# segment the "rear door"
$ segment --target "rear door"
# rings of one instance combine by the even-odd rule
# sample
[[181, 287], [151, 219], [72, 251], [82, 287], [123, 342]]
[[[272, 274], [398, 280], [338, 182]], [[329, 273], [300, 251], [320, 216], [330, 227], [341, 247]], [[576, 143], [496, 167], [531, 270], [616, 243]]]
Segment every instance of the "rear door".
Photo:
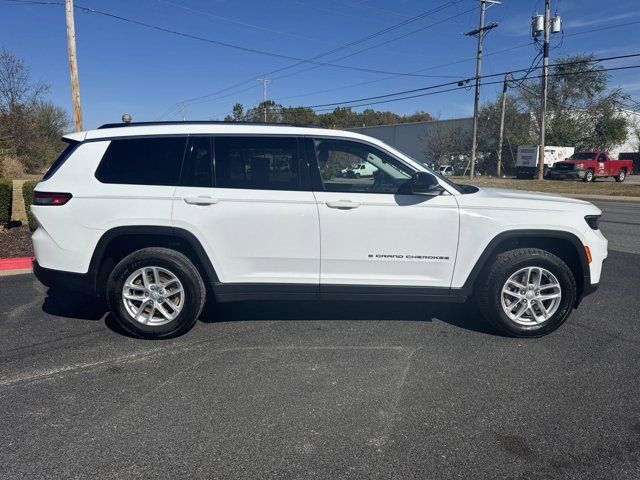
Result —
[[[378, 148], [369, 144], [347, 139], [318, 138], [313, 141], [317, 156], [318, 168], [315, 172], [320, 178], [315, 194], [318, 204], [321, 235], [321, 291], [330, 292], [350, 285], [371, 286], [397, 286], [450, 288], [457, 249], [459, 224], [457, 201], [452, 194], [433, 196], [398, 194], [398, 187], [408, 181], [413, 172], [412, 168]], [[339, 174], [344, 166], [362, 162], [371, 163], [369, 169], [375, 173], [371, 177], [345, 178]]]
[[304, 154], [300, 152], [298, 139], [294, 137], [240, 136], [190, 137], [180, 186], [176, 191], [173, 206], [173, 225], [195, 232], [209, 256], [222, 283], [262, 283], [319, 285], [319, 230], [318, 213], [313, 194], [308, 187], [308, 171]]

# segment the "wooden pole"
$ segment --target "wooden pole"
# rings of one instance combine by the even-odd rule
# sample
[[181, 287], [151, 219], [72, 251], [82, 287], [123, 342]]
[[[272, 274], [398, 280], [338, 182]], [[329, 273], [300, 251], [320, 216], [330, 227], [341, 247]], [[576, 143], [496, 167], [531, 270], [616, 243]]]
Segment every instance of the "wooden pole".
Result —
[[74, 17], [74, 11], [73, 0], [65, 0], [67, 39], [69, 66], [73, 104], [73, 111], [75, 131], [83, 131], [81, 106], [80, 102], [79, 79], [78, 74], [76, 48], [75, 34]]
[[502, 156], [502, 147], [504, 135], [504, 126], [506, 103], [507, 92], [508, 86], [508, 73], [505, 73], [502, 96], [501, 112], [501, 116], [499, 132], [499, 141], [497, 153], [497, 176], [501, 178]]

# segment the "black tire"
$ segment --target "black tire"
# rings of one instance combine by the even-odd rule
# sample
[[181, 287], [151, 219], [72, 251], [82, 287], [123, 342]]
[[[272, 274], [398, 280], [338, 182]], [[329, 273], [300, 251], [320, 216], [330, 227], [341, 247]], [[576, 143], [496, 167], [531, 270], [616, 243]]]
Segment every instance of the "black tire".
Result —
[[355, 173], [354, 177], [358, 179], [361, 177], [360, 173]]
[[[167, 248], [153, 247], [139, 250], [127, 256], [116, 265], [110, 275], [107, 284], [106, 296], [110, 311], [119, 325], [125, 330], [136, 337], [152, 339], [171, 338], [185, 333], [193, 327], [204, 306], [206, 298], [206, 291], [201, 275], [188, 257], [179, 252]], [[125, 282], [136, 270], [151, 266], [169, 270], [180, 282], [184, 290], [183, 304], [177, 316], [172, 320], [162, 325], [146, 325], [134, 319], [125, 306], [123, 299], [123, 290]]]
[[[522, 248], [504, 252], [496, 256], [486, 270], [484, 275], [479, 279], [478, 286], [475, 293], [478, 307], [488, 322], [502, 333], [515, 337], [539, 337], [552, 332], [565, 322], [575, 305], [577, 293], [576, 281], [569, 267], [558, 257], [544, 250], [533, 248]], [[502, 289], [508, 278], [519, 270], [529, 266], [542, 267], [550, 272], [558, 279], [562, 292], [561, 301], [555, 313], [548, 320], [533, 326], [527, 326], [517, 323], [509, 318], [503, 310], [501, 302]]]
[[615, 178], [616, 182], [624, 182], [624, 181], [626, 178], [626, 172], [623, 168]]
[[583, 179], [584, 182], [590, 182], [595, 181], [595, 176], [593, 170], [589, 169], [590, 170], [587, 170]]

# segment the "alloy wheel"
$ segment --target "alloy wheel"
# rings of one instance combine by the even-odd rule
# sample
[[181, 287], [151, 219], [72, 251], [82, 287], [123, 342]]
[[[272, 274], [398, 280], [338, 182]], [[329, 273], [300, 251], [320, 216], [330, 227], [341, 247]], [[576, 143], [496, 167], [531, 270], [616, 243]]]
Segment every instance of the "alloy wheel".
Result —
[[559, 308], [562, 298], [562, 291], [559, 281], [553, 273], [541, 267], [525, 267], [512, 274], [504, 284], [501, 293], [501, 303], [504, 313], [515, 323], [526, 326], [533, 326], [541, 324], [553, 316]]
[[182, 284], [175, 274], [164, 268], [153, 266], [141, 268], [133, 272], [125, 281], [122, 291], [122, 299], [128, 314], [136, 321], [144, 325], [153, 326], [159, 326], [173, 321], [183, 308], [185, 301], [185, 292]]

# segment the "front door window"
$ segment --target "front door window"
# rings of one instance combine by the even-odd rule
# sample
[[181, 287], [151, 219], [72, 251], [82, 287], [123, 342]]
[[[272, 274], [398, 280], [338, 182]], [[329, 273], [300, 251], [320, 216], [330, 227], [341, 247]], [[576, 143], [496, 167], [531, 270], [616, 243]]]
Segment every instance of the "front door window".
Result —
[[393, 194], [397, 193], [399, 186], [409, 181], [413, 172], [410, 168], [382, 151], [369, 145], [352, 141], [315, 139], [315, 146], [324, 190], [330, 192], [379, 193], [386, 193]]

